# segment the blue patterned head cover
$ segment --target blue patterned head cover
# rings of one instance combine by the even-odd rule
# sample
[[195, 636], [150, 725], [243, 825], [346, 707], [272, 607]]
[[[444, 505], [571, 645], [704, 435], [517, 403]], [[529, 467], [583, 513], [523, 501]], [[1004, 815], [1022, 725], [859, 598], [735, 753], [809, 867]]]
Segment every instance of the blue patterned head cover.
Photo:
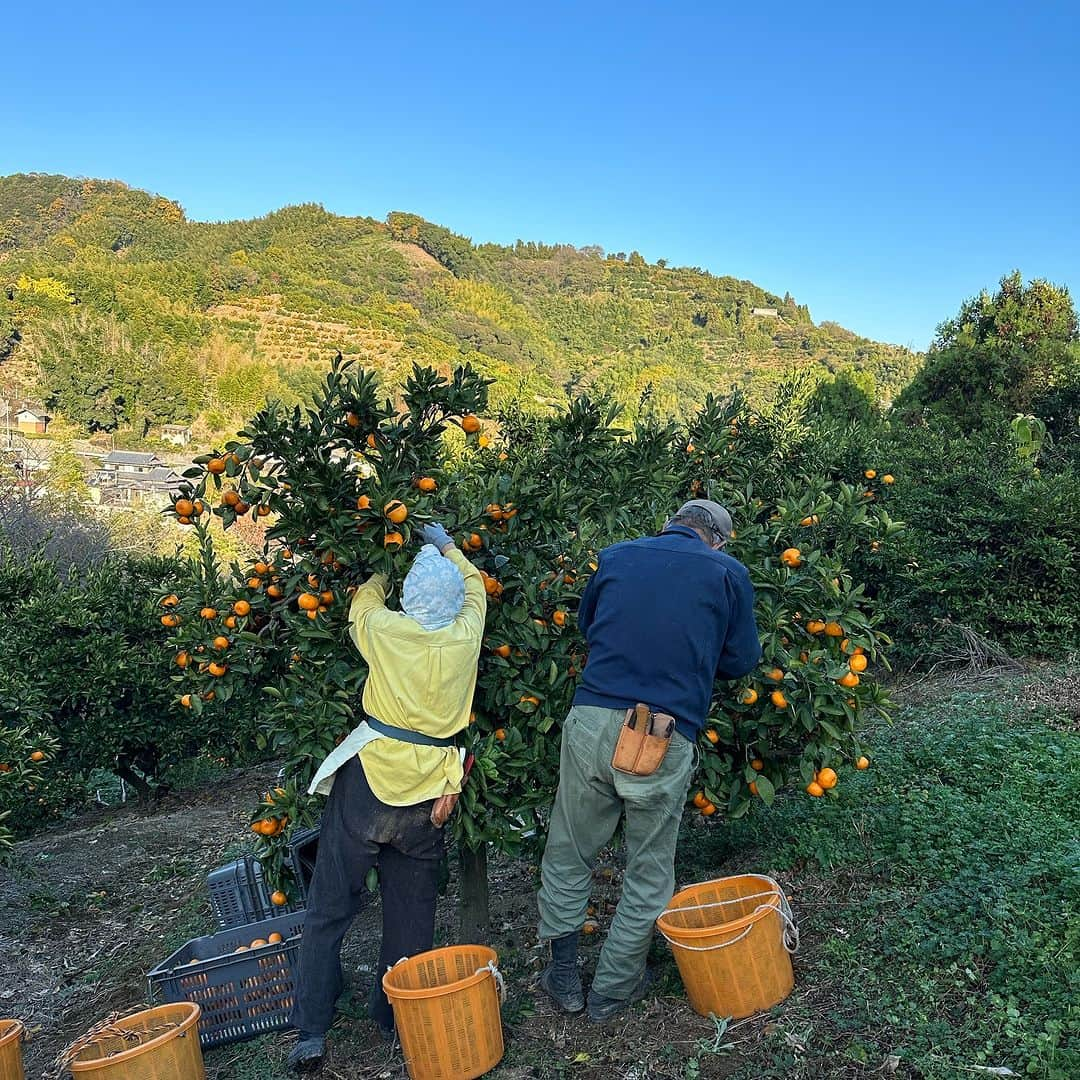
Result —
[[462, 610], [465, 596], [464, 580], [458, 568], [441, 554], [434, 545], [426, 544], [421, 549], [407, 574], [402, 587], [402, 610], [427, 630], [437, 630], [450, 625]]

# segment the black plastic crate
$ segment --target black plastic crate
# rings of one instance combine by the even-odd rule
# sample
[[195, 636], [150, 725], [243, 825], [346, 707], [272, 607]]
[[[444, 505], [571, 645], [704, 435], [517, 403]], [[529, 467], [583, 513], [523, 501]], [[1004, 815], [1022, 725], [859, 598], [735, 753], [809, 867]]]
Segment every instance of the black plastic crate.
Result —
[[[198, 1003], [202, 1010], [199, 1026], [200, 1044], [205, 1048], [250, 1038], [287, 1027], [295, 996], [295, 979], [299, 963], [299, 946], [306, 912], [299, 911], [192, 939], [146, 975], [151, 994], [167, 1002], [188, 1001]], [[284, 941], [251, 949], [250, 942], [266, 938], [274, 932], [282, 934]], [[236, 952], [240, 946], [248, 946], [247, 951]]]
[[256, 857], [247, 855], [213, 871], [208, 875], [207, 884], [212, 909], [222, 929], [240, 926], [299, 910], [303, 905], [291, 903], [283, 906], [275, 906], [270, 902], [271, 891], [265, 881], [261, 865]]
[[317, 825], [315, 827], [296, 831], [290, 839], [288, 846], [288, 861], [293, 873], [295, 888], [298, 898], [306, 902], [309, 892], [317, 855], [321, 826]]

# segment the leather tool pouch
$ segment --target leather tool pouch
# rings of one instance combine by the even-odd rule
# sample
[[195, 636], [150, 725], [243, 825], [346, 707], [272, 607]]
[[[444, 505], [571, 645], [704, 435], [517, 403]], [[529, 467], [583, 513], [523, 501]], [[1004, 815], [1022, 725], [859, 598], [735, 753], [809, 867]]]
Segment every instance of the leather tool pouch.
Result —
[[613, 769], [635, 776], [650, 776], [659, 768], [668, 750], [675, 727], [674, 718], [666, 714], [652, 712], [647, 705], [640, 703], [627, 711], [615, 748], [612, 760]]

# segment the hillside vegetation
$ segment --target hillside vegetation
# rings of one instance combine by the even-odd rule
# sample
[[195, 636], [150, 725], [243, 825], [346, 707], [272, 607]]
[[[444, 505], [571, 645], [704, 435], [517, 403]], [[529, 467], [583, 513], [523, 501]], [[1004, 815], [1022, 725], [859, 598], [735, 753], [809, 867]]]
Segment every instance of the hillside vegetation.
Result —
[[[131, 428], [142, 438], [158, 423], [194, 419], [200, 436], [231, 430], [269, 396], [290, 402], [307, 399], [336, 350], [378, 371], [387, 384], [399, 385], [416, 360], [447, 370], [465, 360], [494, 381], [494, 402], [562, 402], [580, 390], [609, 393], [635, 413], [644, 398], [662, 412], [685, 415], [711, 391], [727, 392], [735, 384], [761, 395], [790, 371], [845, 372], [873, 399], [889, 402], [909, 380], [921, 358], [907, 350], [866, 340], [830, 322], [815, 325], [807, 308], [746, 281], [645, 261], [637, 252], [604, 254], [600, 249], [518, 242], [515, 246], [479, 245], [412, 214], [391, 213], [386, 220], [337, 216], [314, 204], [286, 208], [256, 220], [214, 224], [189, 221], [177, 202], [111, 182], [22, 173], [0, 180], [0, 385], [9, 392], [43, 398], [51, 409], [89, 432]], [[754, 308], [775, 308], [776, 317], [751, 314]]]

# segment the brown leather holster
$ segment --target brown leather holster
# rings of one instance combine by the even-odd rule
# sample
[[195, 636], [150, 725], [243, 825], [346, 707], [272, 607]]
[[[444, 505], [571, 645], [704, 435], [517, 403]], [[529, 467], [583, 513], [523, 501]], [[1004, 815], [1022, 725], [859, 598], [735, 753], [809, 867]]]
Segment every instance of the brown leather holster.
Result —
[[648, 705], [640, 703], [627, 710], [613, 754], [612, 769], [635, 776], [649, 776], [657, 770], [664, 759], [675, 729], [675, 719], [670, 715], [653, 712]]

